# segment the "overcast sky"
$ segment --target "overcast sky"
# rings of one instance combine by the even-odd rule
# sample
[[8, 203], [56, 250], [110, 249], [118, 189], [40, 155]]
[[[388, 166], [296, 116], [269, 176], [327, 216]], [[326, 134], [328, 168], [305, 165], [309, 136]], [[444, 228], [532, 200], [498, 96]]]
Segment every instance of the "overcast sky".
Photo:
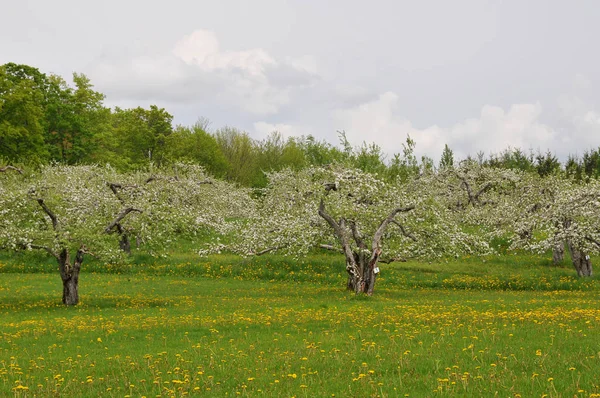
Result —
[[310, 134], [338, 144], [336, 130], [345, 130], [352, 144], [375, 141], [389, 154], [400, 151], [408, 133], [417, 142], [417, 152], [438, 159], [446, 142], [457, 155], [498, 152], [509, 146], [537, 152], [549, 149], [560, 157], [600, 146], [600, 1], [517, 0], [513, 1], [455, 0], [421, 1], [385, 0], [262, 0], [132, 1], [0, 0], [0, 63], [24, 63], [69, 79], [72, 72], [85, 73], [106, 97], [106, 105], [126, 107], [158, 105], [167, 109], [179, 124], [192, 124], [200, 117], [208, 118], [215, 129], [227, 125], [239, 128], [260, 139], [276, 129], [285, 136]]

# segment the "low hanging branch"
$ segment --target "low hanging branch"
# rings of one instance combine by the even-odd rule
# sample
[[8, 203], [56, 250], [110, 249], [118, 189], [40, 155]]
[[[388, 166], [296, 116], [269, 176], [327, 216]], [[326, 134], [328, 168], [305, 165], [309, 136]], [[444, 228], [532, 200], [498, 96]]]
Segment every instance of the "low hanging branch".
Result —
[[30, 249], [43, 250], [58, 260], [59, 259], [59, 255], [51, 249], [49, 247], [40, 245], [32, 244], [20, 243], [19, 245], [21, 249]]
[[415, 236], [410, 233], [406, 231], [402, 224], [395, 220], [392, 220], [392, 223], [398, 226], [405, 237], [409, 238], [415, 242], [417, 242], [417, 240]]
[[323, 244], [319, 244], [318, 247], [322, 249], [333, 251], [335, 251], [343, 254], [343, 250], [339, 249], [339, 248], [332, 245]]
[[15, 167], [11, 165], [7, 165], [3, 167], [0, 167], [0, 172], [5, 172], [9, 170], [12, 170], [20, 174], [23, 174], [23, 170], [19, 168]]
[[126, 216], [132, 212], [137, 212], [141, 213], [144, 211], [131, 207], [125, 209], [120, 213], [117, 216], [105, 229], [105, 233], [111, 233], [111, 232]]
[[274, 246], [276, 247], [272, 247], [253, 253], [251, 253], [251, 255], [260, 256], [268, 253], [274, 251], [281, 249], [286, 246]]

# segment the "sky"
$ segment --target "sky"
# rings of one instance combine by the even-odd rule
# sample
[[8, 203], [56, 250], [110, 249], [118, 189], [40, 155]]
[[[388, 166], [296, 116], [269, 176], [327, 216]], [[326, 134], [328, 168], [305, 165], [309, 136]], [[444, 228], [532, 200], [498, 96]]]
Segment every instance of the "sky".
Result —
[[487, 155], [512, 147], [536, 153], [550, 151], [561, 159], [600, 147], [600, 4], [595, 0], [436, 0], [327, 0], [202, 0], [192, 1], [120, 0], [88, 1], [0, 0], [0, 65], [9, 62], [27, 64], [69, 80], [73, 72], [84, 73], [106, 97], [105, 105], [127, 108], [155, 104], [169, 111], [177, 124], [190, 125], [200, 118], [209, 119], [212, 130], [227, 126], [242, 129], [258, 140], [277, 130], [285, 137], [309, 134], [337, 145], [339, 131], [344, 131], [353, 145], [376, 142], [389, 157], [401, 150], [408, 134], [416, 143], [416, 153], [438, 159], [446, 143], [459, 159], [482, 151]]

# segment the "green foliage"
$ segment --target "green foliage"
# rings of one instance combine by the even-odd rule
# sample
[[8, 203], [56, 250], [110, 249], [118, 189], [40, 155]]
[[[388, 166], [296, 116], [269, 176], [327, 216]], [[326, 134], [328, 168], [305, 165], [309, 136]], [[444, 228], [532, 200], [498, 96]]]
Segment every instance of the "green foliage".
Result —
[[200, 121], [190, 127], [177, 126], [173, 132], [165, 139], [166, 156], [171, 162], [182, 161], [192, 162], [203, 166], [210, 174], [221, 178], [226, 176], [229, 169], [229, 164], [216, 140], [214, 136], [208, 133], [204, 124]]
[[439, 169], [441, 170], [452, 169], [454, 165], [454, 157], [453, 152], [446, 143], [444, 149], [445, 150], [443, 150], [439, 164]]
[[158, 165], [165, 163], [167, 152], [166, 143], [173, 130], [171, 125], [173, 117], [166, 110], [155, 105], [151, 105], [149, 109], [139, 107], [131, 109], [116, 108], [111, 118], [113, 131], [105, 137], [105, 145], [111, 153], [111, 159], [119, 169], [138, 169], [147, 166], [152, 163]]
[[491, 154], [489, 158], [484, 161], [484, 165], [491, 167], [509, 169], [530, 172], [536, 170], [533, 153], [528, 154], [518, 148], [512, 148], [508, 147], [499, 154]]
[[544, 177], [557, 174], [560, 172], [561, 168], [560, 161], [559, 163], [558, 158], [549, 151], [548, 151], [543, 156], [540, 152], [536, 157], [536, 163], [535, 167], [540, 177]]
[[39, 87], [45, 77], [35, 69], [31, 68], [24, 70], [13, 64], [0, 66], [0, 156], [4, 157], [10, 162], [24, 161], [37, 162], [44, 162], [48, 160], [49, 154], [44, 142], [44, 125], [45, 121], [44, 94]]

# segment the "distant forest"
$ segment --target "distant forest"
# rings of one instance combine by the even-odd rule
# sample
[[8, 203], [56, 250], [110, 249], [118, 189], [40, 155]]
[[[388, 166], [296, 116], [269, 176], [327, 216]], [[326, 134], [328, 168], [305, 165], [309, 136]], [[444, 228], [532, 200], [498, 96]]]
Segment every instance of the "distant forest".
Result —
[[[58, 75], [46, 74], [31, 66], [8, 63], [0, 67], [0, 165], [6, 163], [32, 166], [49, 163], [76, 164], [110, 164], [121, 172], [165, 166], [177, 161], [185, 161], [201, 165], [212, 175], [247, 187], [264, 187], [267, 182], [266, 172], [290, 168], [298, 170], [311, 165], [318, 166], [339, 163], [390, 179], [402, 178], [427, 169], [441, 169], [453, 167], [456, 162], [452, 149], [446, 145], [440, 160], [435, 160], [428, 157], [415, 158], [415, 141], [406, 136], [402, 152], [387, 158], [382, 148], [373, 143], [365, 143], [355, 146], [347, 140], [344, 132], [339, 132], [340, 142], [337, 146], [310, 136], [293, 137], [285, 139], [276, 131], [263, 140], [255, 140], [245, 132], [229, 126], [209, 132], [207, 120], [201, 119], [192, 126], [173, 125], [173, 116], [166, 110], [153, 105], [148, 108], [110, 109], [104, 105], [105, 94], [95, 91], [89, 78], [82, 74], [74, 73], [70, 84]], [[563, 174], [578, 181], [585, 181], [600, 176], [600, 149], [593, 150], [582, 148], [583, 157], [569, 156], [564, 165], [549, 151], [542, 153], [528, 152], [518, 148], [506, 148], [495, 154], [478, 153], [472, 157], [481, 164], [496, 168], [517, 169], [536, 173], [540, 175]]]

